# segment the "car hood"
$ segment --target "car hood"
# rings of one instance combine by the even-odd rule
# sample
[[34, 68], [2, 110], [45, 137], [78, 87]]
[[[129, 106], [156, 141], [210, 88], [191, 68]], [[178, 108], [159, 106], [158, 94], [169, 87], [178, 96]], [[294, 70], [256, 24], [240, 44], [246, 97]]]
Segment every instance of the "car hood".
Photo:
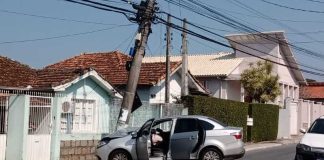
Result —
[[133, 132], [138, 130], [140, 128], [136, 127], [130, 127], [126, 128], [118, 130], [111, 134], [107, 134], [102, 137], [106, 138], [108, 137], [111, 138], [119, 138], [124, 137], [131, 134]]
[[301, 139], [300, 143], [303, 144], [313, 147], [315, 147], [324, 148], [324, 134], [318, 134], [310, 133], [306, 133], [302, 139]]

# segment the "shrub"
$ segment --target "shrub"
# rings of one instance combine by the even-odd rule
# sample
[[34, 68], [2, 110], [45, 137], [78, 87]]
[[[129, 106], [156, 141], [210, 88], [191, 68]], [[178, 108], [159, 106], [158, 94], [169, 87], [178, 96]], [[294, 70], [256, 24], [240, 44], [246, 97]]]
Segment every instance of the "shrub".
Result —
[[272, 140], [276, 140], [277, 138], [278, 128], [279, 110], [279, 106], [275, 105], [265, 104], [250, 104], [251, 110], [251, 115], [253, 118], [253, 122], [254, 124], [251, 130], [251, 140], [254, 142], [267, 141]]
[[236, 102], [238, 101], [225, 100], [212, 97], [192, 96], [187, 96], [182, 98], [185, 107], [188, 107], [189, 115], [202, 115], [214, 118], [230, 126], [241, 127], [243, 127], [244, 141], [246, 141], [246, 134], [247, 129], [246, 122], [248, 113], [248, 109], [249, 105], [248, 103]]

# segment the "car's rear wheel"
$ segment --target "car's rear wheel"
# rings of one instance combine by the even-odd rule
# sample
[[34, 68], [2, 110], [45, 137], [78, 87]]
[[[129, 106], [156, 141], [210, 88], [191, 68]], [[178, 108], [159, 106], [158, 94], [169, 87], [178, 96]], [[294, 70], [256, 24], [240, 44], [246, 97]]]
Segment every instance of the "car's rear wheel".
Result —
[[115, 151], [110, 155], [109, 160], [131, 160], [131, 157], [130, 156], [126, 151], [122, 150], [117, 150]]
[[216, 149], [212, 148], [207, 148], [209, 149], [205, 149], [202, 153], [200, 157], [200, 160], [222, 160], [223, 158], [221, 153]]

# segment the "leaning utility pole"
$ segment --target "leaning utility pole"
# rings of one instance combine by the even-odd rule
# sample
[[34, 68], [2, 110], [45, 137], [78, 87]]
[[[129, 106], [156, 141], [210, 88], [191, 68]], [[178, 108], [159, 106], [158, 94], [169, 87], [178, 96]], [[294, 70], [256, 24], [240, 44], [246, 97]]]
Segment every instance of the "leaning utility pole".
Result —
[[118, 119], [117, 125], [117, 129], [123, 128], [127, 127], [129, 120], [135, 95], [138, 82], [142, 62], [145, 52], [145, 48], [147, 44], [148, 37], [151, 32], [151, 24], [153, 20], [155, 9], [156, 1], [154, 0], [141, 1], [140, 6], [132, 6], [138, 10], [136, 20], [139, 24], [137, 36], [135, 43], [135, 54], [133, 59], [128, 77], [128, 83], [127, 81], [126, 91], [124, 92], [123, 99]]
[[168, 13], [167, 19], [166, 34], [166, 66], [166, 72], [165, 89], [165, 102], [166, 104], [170, 103], [170, 71], [170, 58], [171, 42], [171, 28], [169, 24], [171, 24], [171, 17]]
[[188, 94], [188, 58], [187, 41], [187, 31], [186, 33], [187, 27], [187, 21], [185, 18], [183, 21], [183, 25], [182, 42], [182, 69], [181, 82], [182, 80], [181, 87], [181, 96], [187, 96]]

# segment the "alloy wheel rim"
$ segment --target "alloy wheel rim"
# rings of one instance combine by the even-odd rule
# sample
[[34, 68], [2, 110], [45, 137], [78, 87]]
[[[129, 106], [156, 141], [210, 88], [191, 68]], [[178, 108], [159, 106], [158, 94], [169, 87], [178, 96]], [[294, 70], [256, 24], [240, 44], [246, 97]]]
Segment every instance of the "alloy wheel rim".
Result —
[[203, 158], [205, 160], [220, 160], [220, 156], [214, 151], [210, 151], [206, 152], [206, 153]]
[[122, 153], [117, 153], [119, 154], [115, 154], [113, 158], [113, 160], [128, 160], [127, 155], [126, 155]]

